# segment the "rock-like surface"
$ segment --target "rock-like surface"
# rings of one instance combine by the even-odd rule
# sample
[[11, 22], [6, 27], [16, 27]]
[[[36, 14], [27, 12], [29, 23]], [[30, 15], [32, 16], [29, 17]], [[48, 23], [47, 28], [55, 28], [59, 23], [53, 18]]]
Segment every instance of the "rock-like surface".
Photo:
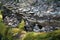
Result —
[[[14, 27], [15, 26], [16, 27], [19, 24], [20, 21], [22, 21], [20, 20], [21, 18], [18, 17], [21, 17], [21, 16], [13, 16], [13, 17], [11, 17], [13, 13], [14, 15], [16, 15], [15, 13], [17, 13], [18, 15], [20, 15], [21, 13], [22, 17], [23, 17], [23, 19], [28, 20], [29, 22], [34, 23], [35, 22], [41, 23], [39, 25], [42, 24], [45, 27], [47, 25], [47, 26], [50, 26], [51, 24], [49, 24], [51, 22], [51, 23], [56, 22], [56, 25], [55, 25], [55, 23], [52, 26], [56, 26], [56, 25], [58, 26], [58, 24], [57, 24], [58, 21], [56, 21], [58, 19], [60, 20], [59, 18], [60, 18], [60, 5], [59, 5], [60, 4], [60, 1], [54, 2], [54, 1], [50, 1], [49, 3], [48, 0], [19, 0], [19, 2], [15, 1], [12, 0], [12, 1], [9, 1], [4, 4], [4, 7], [6, 7], [6, 9], [8, 9], [12, 11], [12, 14], [10, 15], [10, 17], [8, 16], [9, 15], [10, 11], [9, 12], [7, 11], [4, 13], [5, 15], [4, 15], [4, 20], [7, 20], [5, 22], [7, 22], [7, 24]], [[43, 30], [46, 30], [45, 28], [40, 29], [43, 31]], [[14, 21], [11, 21], [12, 23], [10, 23], [10, 20], [14, 20]], [[49, 30], [49, 28], [46, 29]], [[15, 25], [14, 23], [16, 23]], [[48, 22], [46, 23], [46, 22]], [[45, 25], [45, 24], [47, 24]], [[5, 9], [4, 9], [5, 10]], [[7, 18], [6, 18], [7, 17]], [[11, 18], [10, 17], [11, 17]], [[15, 21], [15, 22], [14, 22]], [[14, 25], [13, 24], [14, 24]], [[30, 24], [29, 25], [30, 25]], [[48, 24], [49, 24], [49, 25]], [[59, 25], [60, 26], [60, 25]]]

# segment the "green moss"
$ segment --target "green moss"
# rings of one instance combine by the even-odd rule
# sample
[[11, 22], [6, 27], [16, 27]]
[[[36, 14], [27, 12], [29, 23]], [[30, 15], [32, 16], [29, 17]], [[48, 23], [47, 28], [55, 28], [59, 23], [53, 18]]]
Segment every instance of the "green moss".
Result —
[[[30, 33], [27, 33], [24, 39], [25, 40], [60, 40], [60, 30], [57, 30], [57, 31], [45, 33], [38, 33], [40, 34], [36, 33], [32, 32], [33, 33], [28, 32]], [[33, 35], [36, 34], [38, 35]]]
[[21, 30], [23, 30], [25, 25], [25, 23], [23, 19], [22, 20], [21, 22], [18, 26], [18, 28]]
[[34, 40], [35, 38], [34, 37], [34, 33], [32, 32], [28, 32], [30, 33], [27, 33], [25, 38], [22, 40]]

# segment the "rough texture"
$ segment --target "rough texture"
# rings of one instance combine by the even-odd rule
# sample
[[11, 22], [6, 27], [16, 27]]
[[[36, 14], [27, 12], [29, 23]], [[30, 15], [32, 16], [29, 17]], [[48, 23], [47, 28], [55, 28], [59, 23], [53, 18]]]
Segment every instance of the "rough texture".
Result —
[[[60, 21], [57, 21], [58, 18], [60, 20], [59, 18], [60, 18], [60, 5], [59, 4], [60, 4], [60, 1], [54, 2], [54, 1], [50, 1], [48, 2], [48, 0], [19, 0], [19, 2], [16, 1], [9, 1], [4, 4], [4, 7], [6, 7], [6, 9], [8, 9], [12, 11], [12, 14], [16, 15], [16, 13], [19, 15], [19, 14], [22, 15], [22, 18], [25, 19], [27, 21], [31, 22], [32, 23], [36, 22], [39, 23], [39, 25], [41, 25], [45, 27], [45, 26], [56, 26], [57, 27], [60, 26], [59, 24], [56, 23], [60, 23]], [[15, 20], [15, 22], [17, 23], [16, 25], [14, 24], [14, 21], [13, 24], [10, 24], [12, 26], [14, 27], [13, 24], [15, 25], [15, 28], [19, 24], [19, 21], [22, 21], [20, 19], [18, 20], [18, 18], [16, 18], [17, 16], [16, 17], [13, 16], [12, 18], [12, 20]], [[10, 12], [8, 12], [7, 11], [4, 13], [5, 14], [5, 16], [8, 16], [9, 15], [8, 13], [10, 13]], [[6, 17], [3, 19], [8, 22], [7, 24], [9, 25], [9, 23], [8, 20], [6, 20], [7, 19]], [[44, 28], [41, 29], [41, 30], [44, 30]], [[47, 28], [47, 30], [49, 31], [48, 29], [50, 28]], [[8, 17], [10, 20], [9, 21], [10, 21], [11, 19]], [[15, 20], [15, 18], [17, 19]], [[52, 25], [52, 23], [54, 24]], [[21, 17], [21, 16], [18, 16]], [[56, 22], [54, 23], [54, 22]], [[6, 14], [7, 14], [7, 15]], [[11, 15], [12, 16], [12, 15]], [[30, 24], [29, 24], [30, 25]]]

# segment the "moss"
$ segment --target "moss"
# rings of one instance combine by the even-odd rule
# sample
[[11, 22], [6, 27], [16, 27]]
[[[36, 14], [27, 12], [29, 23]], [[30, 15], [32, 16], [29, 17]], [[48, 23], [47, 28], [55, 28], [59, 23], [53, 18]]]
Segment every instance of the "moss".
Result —
[[35, 38], [34, 37], [34, 33], [33, 32], [29, 32], [29, 34], [28, 32], [23, 40], [34, 40]]
[[[30, 32], [26, 34], [26, 37], [25, 35], [24, 40], [60, 40], [60, 30], [57, 30], [57, 31], [45, 33], [36, 33], [34, 32], [30, 33]], [[37, 35], [34, 35], [35, 34]]]
[[23, 19], [22, 20], [21, 22], [18, 26], [18, 28], [22, 31], [24, 29], [25, 23]]
[[0, 9], [0, 23], [2, 20], [2, 12], [1, 14], [2, 11]]

